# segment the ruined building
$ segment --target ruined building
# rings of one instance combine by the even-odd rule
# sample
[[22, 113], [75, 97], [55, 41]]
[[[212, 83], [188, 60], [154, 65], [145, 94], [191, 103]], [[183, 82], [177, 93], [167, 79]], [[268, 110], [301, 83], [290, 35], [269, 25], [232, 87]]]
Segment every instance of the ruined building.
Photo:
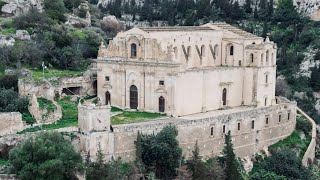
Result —
[[[119, 33], [109, 44], [107, 48], [102, 44], [100, 48], [97, 60], [97, 69], [98, 95], [101, 105], [96, 107], [88, 107], [80, 106], [79, 117], [80, 131], [82, 135], [82, 150], [93, 158], [99, 148], [107, 155], [107, 158], [120, 156], [127, 160], [133, 160], [135, 155], [135, 148], [134, 143], [138, 131], [145, 133], [159, 132], [165, 125], [172, 124], [176, 126], [179, 132], [178, 139], [186, 157], [191, 155], [195, 142], [198, 141], [201, 155], [207, 157], [220, 154], [224, 144], [224, 134], [231, 130], [236, 153], [241, 157], [251, 155], [264, 148], [291, 134], [295, 127], [296, 115], [296, 104], [285, 99], [275, 97], [276, 65], [276, 54], [277, 46], [267, 38], [261, 38], [225, 23], [211, 23], [202, 26], [184, 27], [156, 27], [134, 28], [128, 31]], [[121, 125], [110, 125], [110, 113], [108, 109], [110, 105], [122, 108], [142, 111], [166, 113], [169, 117], [164, 120], [157, 120], [146, 122]]]

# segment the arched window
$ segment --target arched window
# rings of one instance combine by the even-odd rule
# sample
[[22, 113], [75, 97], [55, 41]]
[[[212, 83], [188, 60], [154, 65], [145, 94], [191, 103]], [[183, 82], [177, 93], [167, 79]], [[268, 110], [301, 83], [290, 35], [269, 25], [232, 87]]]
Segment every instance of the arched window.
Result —
[[271, 57], [271, 63], [272, 65], [275, 64], [274, 61], [274, 54], [272, 52]]
[[210, 133], [212, 137], [213, 135], [213, 127], [211, 127], [211, 133]]
[[130, 109], [137, 109], [138, 107], [138, 90], [136, 86], [135, 85], [131, 85], [133, 86], [130, 86]]
[[267, 96], [265, 99], [265, 106], [267, 106]]
[[219, 54], [219, 46], [216, 44], [214, 47], [214, 58], [218, 58], [217, 57]]
[[201, 57], [205, 57], [205, 46], [203, 44], [201, 47]]
[[268, 65], [269, 61], [269, 50], [267, 50], [266, 55], [266, 65]]
[[264, 54], [262, 52], [261, 57], [261, 65], [263, 65], [264, 58], [263, 60], [263, 58]]
[[266, 74], [265, 77], [265, 83], [268, 84], [268, 74]]
[[187, 51], [188, 58], [192, 57], [191, 56], [191, 46], [188, 46]]
[[222, 94], [222, 96], [223, 106], [227, 105], [227, 90], [228, 89], [224, 88]]
[[229, 51], [231, 56], [235, 55], [234, 54], [234, 46], [232, 45], [231, 44], [230, 49]]
[[106, 101], [106, 104], [107, 106], [110, 102], [111, 105], [111, 94], [109, 92], [108, 90], [105, 95], [106, 99], [105, 103]]
[[239, 66], [243, 65], [242, 64], [240, 59], [239, 62]]
[[165, 100], [163, 96], [160, 96], [159, 99], [159, 112], [165, 112]]
[[131, 46], [131, 58], [136, 58], [137, 56], [137, 45], [134, 43], [132, 43]]
[[252, 63], [254, 63], [254, 56], [252, 52], [250, 55], [251, 64]]

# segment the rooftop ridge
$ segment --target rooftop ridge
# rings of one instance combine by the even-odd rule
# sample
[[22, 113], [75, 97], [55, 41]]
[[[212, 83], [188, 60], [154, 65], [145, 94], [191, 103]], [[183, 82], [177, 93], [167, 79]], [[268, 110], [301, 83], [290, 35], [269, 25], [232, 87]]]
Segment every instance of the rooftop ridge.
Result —
[[157, 31], [213, 31], [215, 30], [209, 27], [197, 26], [163, 26], [161, 27], [137, 27], [140, 29], [144, 31], [150, 32]]
[[241, 36], [248, 37], [246, 38], [259, 37], [253, 34], [248, 32], [236, 27], [231, 25], [224, 22], [218, 22], [216, 23], [212, 23], [212, 25], [214, 25], [225, 30], [232, 32]]

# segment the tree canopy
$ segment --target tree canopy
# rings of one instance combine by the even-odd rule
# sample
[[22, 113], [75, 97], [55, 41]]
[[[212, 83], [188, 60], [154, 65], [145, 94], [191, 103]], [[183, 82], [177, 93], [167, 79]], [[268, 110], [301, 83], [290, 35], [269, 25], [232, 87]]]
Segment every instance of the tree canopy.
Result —
[[46, 132], [40, 134], [34, 138], [30, 138], [20, 145], [11, 150], [9, 155], [9, 159], [14, 168], [14, 172], [23, 180], [42, 179], [66, 179], [64, 180], [74, 179], [76, 174], [80, 170], [81, 166], [81, 157], [79, 153], [75, 152], [73, 145], [69, 141], [65, 140], [61, 134], [57, 132]]

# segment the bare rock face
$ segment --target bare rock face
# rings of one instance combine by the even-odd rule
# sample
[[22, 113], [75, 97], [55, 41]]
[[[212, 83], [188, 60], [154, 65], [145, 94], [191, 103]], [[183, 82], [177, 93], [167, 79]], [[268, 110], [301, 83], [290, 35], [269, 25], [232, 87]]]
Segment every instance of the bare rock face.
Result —
[[12, 37], [11, 37], [0, 35], [0, 47], [5, 46], [13, 46], [15, 42], [15, 39]]
[[91, 25], [91, 18], [88, 18], [84, 19], [74, 15], [69, 14], [68, 16], [67, 14], [67, 22], [64, 24], [71, 25], [72, 25], [76, 27], [87, 27]]
[[67, 17], [67, 22], [64, 24], [72, 25], [76, 27], [86, 27], [91, 26], [91, 19], [90, 8], [88, 4], [89, 3], [81, 3], [78, 8], [79, 11], [81, 9], [86, 11], [86, 16], [85, 18], [81, 18], [73, 14], [68, 14]]
[[31, 37], [28, 32], [29, 31], [23, 30], [17, 30], [15, 35], [15, 39], [22, 40], [30, 40], [31, 38]]
[[1, 9], [2, 14], [4, 14], [8, 16], [19, 16], [19, 15], [27, 13], [30, 9], [35, 8], [41, 12], [42, 10], [43, 12], [43, 0], [0, 0], [1, 1], [7, 3]]

